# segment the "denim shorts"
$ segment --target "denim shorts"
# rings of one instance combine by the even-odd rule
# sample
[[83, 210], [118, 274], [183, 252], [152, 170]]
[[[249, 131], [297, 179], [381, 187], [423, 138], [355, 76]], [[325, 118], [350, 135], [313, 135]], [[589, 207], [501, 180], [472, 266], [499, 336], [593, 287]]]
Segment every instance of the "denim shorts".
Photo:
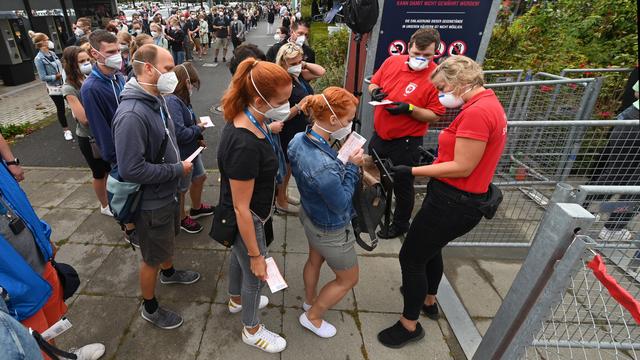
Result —
[[198, 156], [192, 161], [193, 167], [192, 171], [188, 174], [180, 178], [178, 188], [180, 192], [186, 192], [189, 188], [193, 180], [204, 175], [205, 175], [205, 170], [201, 156]]
[[341, 229], [330, 231], [324, 231], [313, 224], [301, 206], [299, 216], [305, 231], [310, 247], [320, 253], [332, 270], [347, 270], [357, 266], [357, 256], [355, 248], [355, 237], [353, 234], [353, 230], [350, 224]]

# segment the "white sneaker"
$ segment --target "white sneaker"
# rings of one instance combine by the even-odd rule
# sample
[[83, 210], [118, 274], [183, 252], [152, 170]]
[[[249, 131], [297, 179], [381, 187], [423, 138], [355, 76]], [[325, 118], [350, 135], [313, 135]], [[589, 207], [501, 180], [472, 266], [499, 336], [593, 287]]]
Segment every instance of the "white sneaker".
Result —
[[311, 309], [312, 305], [310, 305], [305, 302], [304, 301], [302, 307], [305, 313], [307, 312]]
[[610, 230], [604, 227], [599, 233], [599, 238], [604, 241], [627, 241], [632, 240], [633, 234], [626, 229], [616, 230]]
[[63, 134], [64, 135], [64, 139], [67, 141], [69, 141], [73, 140], [73, 138], [72, 134], [70, 130], [65, 130]]
[[305, 311], [299, 318], [299, 321], [301, 325], [314, 333], [320, 337], [325, 338], [330, 338], [336, 335], [337, 331], [335, 327], [331, 324], [326, 321], [322, 320], [321, 326], [318, 328], [314, 326], [308, 318]]
[[261, 324], [260, 327], [256, 333], [251, 335], [244, 327], [242, 333], [242, 339], [245, 344], [258, 348], [266, 352], [271, 353], [278, 353], [284, 350], [287, 344], [285, 339], [278, 335], [268, 330], [267, 330], [265, 326]]
[[78, 360], [96, 360], [102, 357], [105, 352], [105, 346], [100, 343], [92, 343], [94, 344], [89, 344], [82, 347], [78, 349], [71, 349], [70, 352], [76, 355]]
[[[228, 303], [228, 308], [230, 313], [234, 314], [238, 313], [242, 311], [242, 305], [238, 304], [237, 304], [230, 299]], [[259, 305], [258, 309], [262, 309], [266, 307], [268, 305], [269, 301], [268, 297], [264, 296], [261, 296]]]
[[107, 205], [108, 206], [104, 207], [101, 206], [100, 210], [101, 214], [105, 215], [106, 216], [113, 217], [113, 213], [110, 210], [109, 206]]

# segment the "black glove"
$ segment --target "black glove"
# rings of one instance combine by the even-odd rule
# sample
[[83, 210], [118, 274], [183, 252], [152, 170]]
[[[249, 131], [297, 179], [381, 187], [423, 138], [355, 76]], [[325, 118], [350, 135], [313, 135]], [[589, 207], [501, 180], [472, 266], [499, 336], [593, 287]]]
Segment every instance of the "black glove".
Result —
[[396, 175], [407, 176], [411, 176], [412, 174], [412, 167], [404, 165], [395, 165], [390, 168], [390, 169], [394, 176]]
[[401, 102], [395, 102], [391, 104], [388, 105], [394, 105], [396, 106], [384, 108], [392, 115], [406, 114], [410, 114], [413, 110], [414, 108], [412, 104]]
[[379, 88], [375, 88], [371, 93], [371, 96], [372, 100], [377, 101], [382, 101], [388, 94], [383, 92], [381, 87], [377, 87]]

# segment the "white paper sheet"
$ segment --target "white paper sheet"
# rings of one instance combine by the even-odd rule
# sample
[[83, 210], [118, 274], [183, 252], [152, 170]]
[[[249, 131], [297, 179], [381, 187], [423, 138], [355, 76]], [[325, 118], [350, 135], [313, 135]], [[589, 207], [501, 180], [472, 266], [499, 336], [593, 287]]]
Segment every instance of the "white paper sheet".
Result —
[[191, 162], [195, 159], [196, 155], [197, 156], [206, 148], [201, 146], [184, 161]]
[[288, 286], [281, 274], [273, 258], [270, 257], [265, 259], [267, 267], [267, 283], [272, 293], [279, 291], [288, 287]]
[[205, 128], [213, 127], [215, 126], [212, 121], [210, 117], [208, 116], [203, 116], [201, 117], [200, 118], [200, 122], [204, 124], [205, 126]]
[[338, 157], [345, 165], [348, 161], [349, 156], [357, 149], [360, 149], [366, 143], [366, 139], [359, 134], [354, 131], [349, 136], [346, 142], [342, 146], [338, 153]]
[[369, 104], [373, 106], [377, 106], [384, 105], [392, 104], [393, 102], [389, 100], [383, 100], [381, 101], [370, 101]]

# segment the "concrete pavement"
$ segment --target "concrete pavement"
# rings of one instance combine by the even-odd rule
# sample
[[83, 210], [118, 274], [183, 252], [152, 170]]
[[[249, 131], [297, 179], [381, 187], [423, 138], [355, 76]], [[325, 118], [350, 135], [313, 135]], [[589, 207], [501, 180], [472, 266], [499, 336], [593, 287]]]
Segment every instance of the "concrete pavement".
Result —
[[[178, 311], [185, 317], [185, 325], [174, 331], [159, 330], [144, 321], [139, 314], [141, 301], [138, 283], [139, 254], [124, 243], [121, 232], [115, 222], [101, 214], [90, 184], [91, 176], [88, 169], [50, 168], [27, 168], [26, 179], [22, 185], [40, 216], [53, 227], [52, 238], [59, 247], [56, 260], [72, 264], [79, 271], [82, 283], [78, 292], [69, 302], [68, 316], [74, 327], [59, 338], [58, 345], [67, 348], [97, 341], [104, 342], [107, 348], [106, 359], [378, 359], [465, 359], [464, 355], [445, 318], [435, 321], [422, 316], [420, 320], [427, 333], [425, 339], [399, 350], [388, 349], [379, 344], [376, 337], [378, 331], [394, 323], [402, 310], [402, 300], [398, 291], [401, 279], [397, 255], [401, 245], [401, 239], [383, 241], [371, 254], [359, 249], [360, 281], [356, 288], [327, 314], [327, 319], [338, 327], [338, 336], [328, 340], [321, 339], [302, 328], [297, 321], [303, 296], [302, 268], [306, 259], [307, 243], [299, 220], [294, 217], [275, 217], [275, 240], [270, 249], [290, 288], [272, 295], [266, 287], [262, 293], [270, 297], [271, 305], [259, 314], [267, 327], [286, 336], [289, 346], [282, 354], [270, 355], [248, 347], [240, 339], [241, 323], [238, 315], [230, 315], [226, 308], [226, 279], [228, 251], [207, 237], [211, 218], [201, 219], [206, 231], [196, 235], [181, 233], [176, 241], [176, 267], [194, 269], [202, 273], [202, 280], [191, 286], [157, 286], [159, 302]], [[452, 249], [452, 255], [445, 254], [447, 275], [481, 333], [486, 330], [519, 267], [518, 259], [496, 259], [500, 254], [479, 256], [473, 253]], [[210, 172], [204, 191], [205, 201], [216, 204], [219, 194], [217, 172]], [[324, 266], [320, 283], [324, 284], [331, 279], [330, 270]]]

